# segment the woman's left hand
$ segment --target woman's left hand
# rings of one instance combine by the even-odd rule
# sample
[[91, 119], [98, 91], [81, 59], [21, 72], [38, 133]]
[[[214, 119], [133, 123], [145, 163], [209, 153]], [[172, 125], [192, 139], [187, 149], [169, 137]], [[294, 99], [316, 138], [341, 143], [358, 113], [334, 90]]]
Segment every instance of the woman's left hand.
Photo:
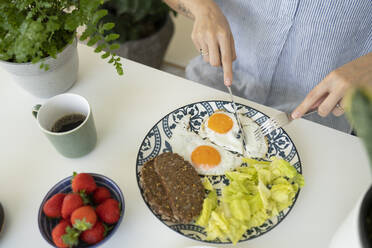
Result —
[[292, 116], [294, 119], [302, 117], [307, 111], [318, 108], [318, 114], [323, 117], [325, 117], [331, 112], [336, 116], [340, 116], [344, 113], [342, 100], [348, 89], [355, 85], [363, 85], [372, 82], [372, 52], [371, 52], [336, 69], [327, 75], [317, 86], [312, 89], [301, 104], [293, 111]]

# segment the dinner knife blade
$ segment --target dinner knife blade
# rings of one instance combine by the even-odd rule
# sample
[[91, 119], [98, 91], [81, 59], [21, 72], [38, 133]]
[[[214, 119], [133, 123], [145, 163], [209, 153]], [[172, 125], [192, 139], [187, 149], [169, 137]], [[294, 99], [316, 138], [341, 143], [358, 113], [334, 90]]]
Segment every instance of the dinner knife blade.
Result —
[[239, 116], [238, 118], [236, 103], [235, 105], [234, 97], [232, 93], [231, 88], [230, 86], [226, 86], [229, 92], [231, 100], [232, 108], [233, 106], [234, 114], [235, 118], [236, 118], [240, 133], [241, 133], [242, 137], [242, 143], [244, 156], [247, 156], [246, 144], [246, 138]]

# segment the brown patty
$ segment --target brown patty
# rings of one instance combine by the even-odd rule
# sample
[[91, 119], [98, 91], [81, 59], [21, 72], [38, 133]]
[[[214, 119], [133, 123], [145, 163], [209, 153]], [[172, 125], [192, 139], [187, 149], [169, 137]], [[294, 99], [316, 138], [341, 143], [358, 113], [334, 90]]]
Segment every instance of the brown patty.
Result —
[[146, 200], [151, 207], [154, 212], [162, 217], [162, 219], [169, 220], [174, 220], [172, 211], [170, 207], [167, 194], [163, 186], [160, 178], [155, 171], [154, 166], [154, 160], [150, 160], [144, 164], [141, 170], [140, 178], [140, 182], [144, 192], [144, 196]]
[[173, 213], [173, 217], [178, 221], [182, 223], [188, 223], [201, 213], [204, 196], [204, 189], [199, 176], [191, 164], [183, 159], [182, 157], [177, 154], [171, 153], [162, 153], [154, 159], [154, 167], [156, 172], [159, 176], [167, 194], [169, 203]]

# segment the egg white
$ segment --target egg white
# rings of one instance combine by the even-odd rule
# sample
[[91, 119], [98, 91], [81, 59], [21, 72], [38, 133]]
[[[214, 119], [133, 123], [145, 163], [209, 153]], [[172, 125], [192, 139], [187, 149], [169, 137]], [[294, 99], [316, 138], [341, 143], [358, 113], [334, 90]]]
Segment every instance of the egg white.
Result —
[[224, 134], [218, 133], [208, 128], [208, 124], [209, 116], [203, 122], [199, 133], [202, 138], [207, 138], [211, 141], [217, 145], [222, 147], [230, 151], [236, 152], [245, 156], [260, 158], [264, 157], [267, 153], [268, 149], [268, 145], [265, 137], [261, 137], [261, 138], [257, 140], [254, 135], [255, 130], [260, 126], [248, 117], [240, 113], [238, 113], [243, 129], [245, 136], [246, 143], [245, 147], [246, 149], [244, 152], [243, 145], [243, 140], [239, 132], [239, 128], [234, 114], [219, 110], [214, 113], [219, 112], [226, 114], [233, 120], [233, 126], [231, 130]]
[[241, 115], [241, 117], [240, 117], [243, 130], [245, 135], [246, 146], [246, 155], [251, 156], [249, 157], [261, 158], [265, 157], [268, 151], [268, 145], [267, 141], [265, 137], [261, 137], [257, 140], [254, 134], [254, 133], [259, 127], [259, 125], [248, 117]]
[[218, 145], [228, 150], [242, 154], [243, 150], [243, 146], [242, 139], [239, 139], [239, 127], [235, 117], [234, 114], [225, 111], [219, 110], [214, 113], [222, 113], [230, 117], [233, 122], [233, 125], [231, 129], [226, 133], [222, 134], [217, 132], [213, 130], [208, 127], [208, 123], [210, 118], [210, 116], [203, 120], [200, 131], [199, 130], [199, 135], [204, 138], [207, 138], [217, 145]]
[[[177, 126], [173, 132], [172, 137], [170, 140], [170, 144], [173, 152], [178, 154], [193, 165], [197, 172], [202, 175], [223, 175], [227, 171], [232, 170], [238, 167], [242, 164], [242, 160], [239, 156], [228, 151], [214, 144], [207, 139], [204, 139], [195, 133], [188, 130], [188, 125], [189, 117], [185, 116]], [[198, 167], [193, 164], [191, 157], [192, 152], [199, 146], [204, 145], [210, 146], [216, 149], [219, 153], [221, 157], [221, 162], [216, 166], [212, 168], [208, 168]]]

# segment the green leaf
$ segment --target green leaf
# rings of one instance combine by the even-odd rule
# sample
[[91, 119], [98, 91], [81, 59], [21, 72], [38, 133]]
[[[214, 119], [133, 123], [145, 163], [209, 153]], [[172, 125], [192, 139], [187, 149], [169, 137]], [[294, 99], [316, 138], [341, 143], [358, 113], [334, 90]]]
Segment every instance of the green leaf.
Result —
[[46, 25], [46, 31], [49, 32], [53, 32], [59, 29], [61, 25], [57, 22], [52, 20], [49, 20]]
[[116, 43], [115, 43], [111, 45], [110, 46], [110, 50], [115, 50], [120, 48], [120, 45]]
[[41, 7], [47, 8], [51, 8], [53, 5], [52, 4], [48, 2], [44, 2], [40, 1], [40, 3], [39, 3]]
[[64, 27], [67, 30], [71, 31], [75, 31], [78, 26], [80, 26], [81, 16], [80, 18], [78, 10], [74, 9], [70, 14], [66, 16], [66, 19]]
[[109, 54], [111, 53], [107, 52], [102, 55], [101, 56], [102, 59], [105, 59], [109, 57], [111, 55]]
[[107, 44], [105, 43], [101, 43], [103, 44], [98, 45], [96, 49], [95, 50], [96, 53], [98, 53], [102, 51], [103, 49], [107, 47]]
[[95, 36], [94, 36], [89, 40], [87, 44], [88, 46], [92, 46], [96, 44], [101, 38], [101, 37], [97, 35]]
[[117, 73], [121, 76], [122, 74], [123, 76], [123, 68], [120, 66], [116, 66]]
[[116, 60], [112, 57], [112, 58], [107, 62], [111, 64], [112, 63]]
[[73, 180], [78, 173], [74, 171], [73, 170], [73, 174], [71, 180], [71, 184]]
[[32, 59], [31, 62], [33, 64], [34, 64], [40, 61], [40, 58], [38, 57], [36, 57]]
[[106, 38], [104, 38], [106, 42], [112, 41], [117, 39], [121, 36], [118, 34], [112, 33], [106, 36], [104, 37]]
[[111, 22], [107, 22], [109, 23], [105, 23], [102, 27], [102, 28], [103, 31], [108, 30], [106, 31], [110, 30], [115, 27], [115, 23]]
[[102, 223], [102, 224], [104, 228], [104, 235], [102, 236], [106, 237], [109, 231], [110, 231], [115, 227], [113, 225], [109, 226], [105, 223]]
[[102, 18], [107, 15], [108, 11], [106, 9], [102, 9], [98, 11], [93, 15], [92, 24], [96, 25], [99, 21]]
[[78, 230], [69, 226], [67, 226], [65, 231], [67, 232], [62, 236], [62, 238], [63, 242], [70, 247], [77, 246], [79, 242], [79, 236], [81, 232]]
[[84, 206], [85, 205], [89, 205], [92, 204], [92, 201], [90, 197], [85, 191], [86, 190], [81, 190], [79, 193], [79, 194], [81, 197], [83, 201]]
[[95, 30], [96, 32], [95, 26], [88, 26], [82, 34], [80, 38], [81, 41], [83, 41], [87, 39], [89, 37], [94, 34]]
[[92, 224], [89, 222], [87, 222], [85, 216], [82, 220], [78, 219], [76, 219], [74, 224], [73, 227], [80, 231], [84, 231], [92, 228]]

